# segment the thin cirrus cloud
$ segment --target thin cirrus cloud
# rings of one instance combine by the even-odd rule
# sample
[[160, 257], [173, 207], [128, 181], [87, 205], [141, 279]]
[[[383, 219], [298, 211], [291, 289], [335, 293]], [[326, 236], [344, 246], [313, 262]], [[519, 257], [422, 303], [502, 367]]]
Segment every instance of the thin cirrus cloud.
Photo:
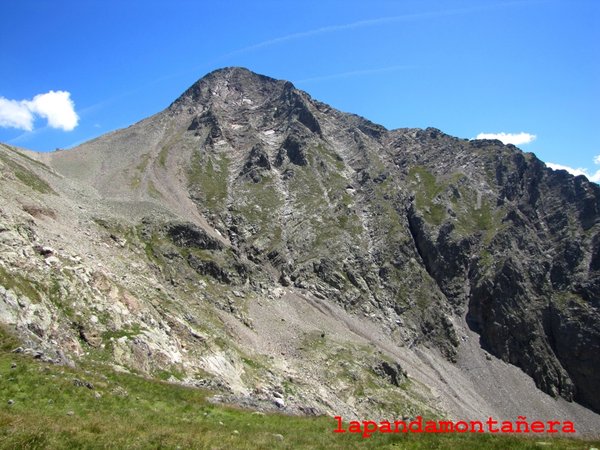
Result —
[[524, 4], [537, 0], [516, 0], [478, 5], [475, 7], [452, 9], [443, 9], [424, 12], [381, 17], [357, 21], [343, 24], [331, 25], [321, 27], [297, 32], [272, 38], [255, 44], [244, 47], [229, 53], [224, 56], [230, 56], [271, 46], [289, 41], [319, 36], [320, 35], [363, 28], [372, 27], [395, 23], [422, 20], [438, 17], [469, 14]]
[[75, 106], [70, 97], [70, 93], [66, 91], [50, 91], [46, 93], [37, 95], [30, 100], [11, 100], [0, 96], [0, 127], [9, 128], [14, 128], [29, 131], [33, 130], [36, 117], [46, 119], [48, 124], [51, 128], [60, 129], [67, 131], [72, 131], [78, 124], [79, 118], [75, 110]]
[[521, 145], [530, 143], [535, 140], [537, 136], [533, 134], [523, 132], [517, 133], [509, 133], [501, 132], [499, 133], [479, 133], [475, 139], [494, 139], [499, 140], [503, 143], [506, 144]]

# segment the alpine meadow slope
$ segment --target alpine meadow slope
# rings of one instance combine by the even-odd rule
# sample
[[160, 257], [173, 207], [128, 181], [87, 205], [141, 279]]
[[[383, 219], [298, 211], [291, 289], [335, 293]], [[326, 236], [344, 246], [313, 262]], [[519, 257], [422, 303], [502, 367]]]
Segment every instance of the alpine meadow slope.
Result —
[[300, 414], [389, 419], [405, 416], [514, 419], [518, 415], [543, 420], [572, 419], [581, 433], [598, 433], [600, 401], [600, 188], [583, 177], [549, 169], [533, 155], [495, 140], [468, 140], [451, 137], [434, 128], [390, 130], [317, 101], [291, 84], [235, 67], [208, 73], [165, 110], [129, 127], [102, 136], [73, 149], [40, 154], [0, 144], [0, 321], [17, 334], [24, 349], [43, 359], [75, 365], [91, 362], [218, 392], [215, 400], [265, 410]]

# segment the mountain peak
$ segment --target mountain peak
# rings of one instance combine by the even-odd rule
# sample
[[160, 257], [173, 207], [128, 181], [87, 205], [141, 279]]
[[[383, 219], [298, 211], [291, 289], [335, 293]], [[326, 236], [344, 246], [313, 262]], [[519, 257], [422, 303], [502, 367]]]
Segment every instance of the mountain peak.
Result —
[[209, 73], [200, 79], [189, 88], [174, 102], [172, 106], [187, 105], [202, 102], [210, 101], [211, 97], [218, 95], [222, 97], [227, 95], [227, 93], [232, 91], [243, 95], [247, 93], [251, 95], [252, 93], [264, 96], [274, 92], [279, 92], [284, 89], [290, 90], [295, 88], [290, 81], [279, 80], [263, 75], [254, 72], [246, 68], [233, 66], [218, 69]]
[[271, 77], [254, 72], [247, 68], [239, 66], [230, 66], [216, 69], [214, 71], [210, 72], [200, 79], [205, 79], [217, 77], [223, 77], [227, 78], [244, 76], [249, 77], [256, 77], [261, 78], [267, 80], [271, 80], [275, 81], [275, 79]]

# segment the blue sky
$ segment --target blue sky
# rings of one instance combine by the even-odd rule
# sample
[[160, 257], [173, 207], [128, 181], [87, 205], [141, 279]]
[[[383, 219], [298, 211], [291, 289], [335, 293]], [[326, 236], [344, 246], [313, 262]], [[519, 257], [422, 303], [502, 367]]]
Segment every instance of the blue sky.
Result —
[[0, 62], [0, 141], [40, 151], [67, 148], [109, 131], [127, 126], [165, 108], [198, 78], [221, 66], [242, 66], [276, 78], [287, 79], [316, 98], [342, 110], [357, 113], [389, 128], [433, 126], [458, 137], [473, 138], [483, 133], [519, 135], [518, 146], [548, 162], [581, 169], [600, 181], [600, 132], [600, 0], [525, 0], [315, 1], [203, 1], [23, 0], [0, 2]]

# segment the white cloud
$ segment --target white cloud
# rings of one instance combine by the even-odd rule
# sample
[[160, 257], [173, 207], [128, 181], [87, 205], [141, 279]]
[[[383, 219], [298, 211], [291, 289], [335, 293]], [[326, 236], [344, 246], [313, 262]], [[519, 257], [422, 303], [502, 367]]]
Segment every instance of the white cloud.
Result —
[[[588, 169], [584, 168], [574, 168], [567, 166], [559, 164], [553, 163], [546, 163], [546, 166], [554, 170], [564, 170], [576, 176], [579, 175], [583, 175], [587, 177], [591, 181], [598, 183], [600, 182], [600, 170], [598, 170], [592, 174], [589, 173]], [[594, 160], [596, 161], [599, 159], [597, 158]]]
[[594, 159], [594, 163], [596, 164], [600, 164], [600, 155], [597, 155]]
[[67, 131], [71, 131], [77, 126], [79, 118], [74, 108], [74, 104], [70, 97], [70, 93], [66, 91], [49, 91], [49, 92], [37, 95], [31, 100], [10, 100], [0, 96], [0, 127], [7, 127], [16, 128], [32, 132], [35, 118], [37, 116], [47, 119], [48, 125], [53, 128], [61, 129]]
[[518, 145], [527, 144], [535, 140], [537, 136], [532, 134], [523, 132], [519, 133], [506, 133], [502, 132], [500, 133], [479, 133], [475, 139], [495, 139], [499, 140], [505, 144], [511, 144]]
[[48, 120], [48, 125], [53, 128], [59, 128], [67, 131], [71, 131], [77, 126], [79, 118], [74, 109], [74, 104], [70, 97], [70, 93], [65, 91], [49, 91], [48, 93], [36, 95], [28, 105], [31, 111]]
[[33, 115], [27, 106], [26, 102], [20, 101], [10, 100], [0, 96], [0, 127], [5, 127], [16, 128], [31, 131], [33, 128], [33, 122], [34, 118]]

